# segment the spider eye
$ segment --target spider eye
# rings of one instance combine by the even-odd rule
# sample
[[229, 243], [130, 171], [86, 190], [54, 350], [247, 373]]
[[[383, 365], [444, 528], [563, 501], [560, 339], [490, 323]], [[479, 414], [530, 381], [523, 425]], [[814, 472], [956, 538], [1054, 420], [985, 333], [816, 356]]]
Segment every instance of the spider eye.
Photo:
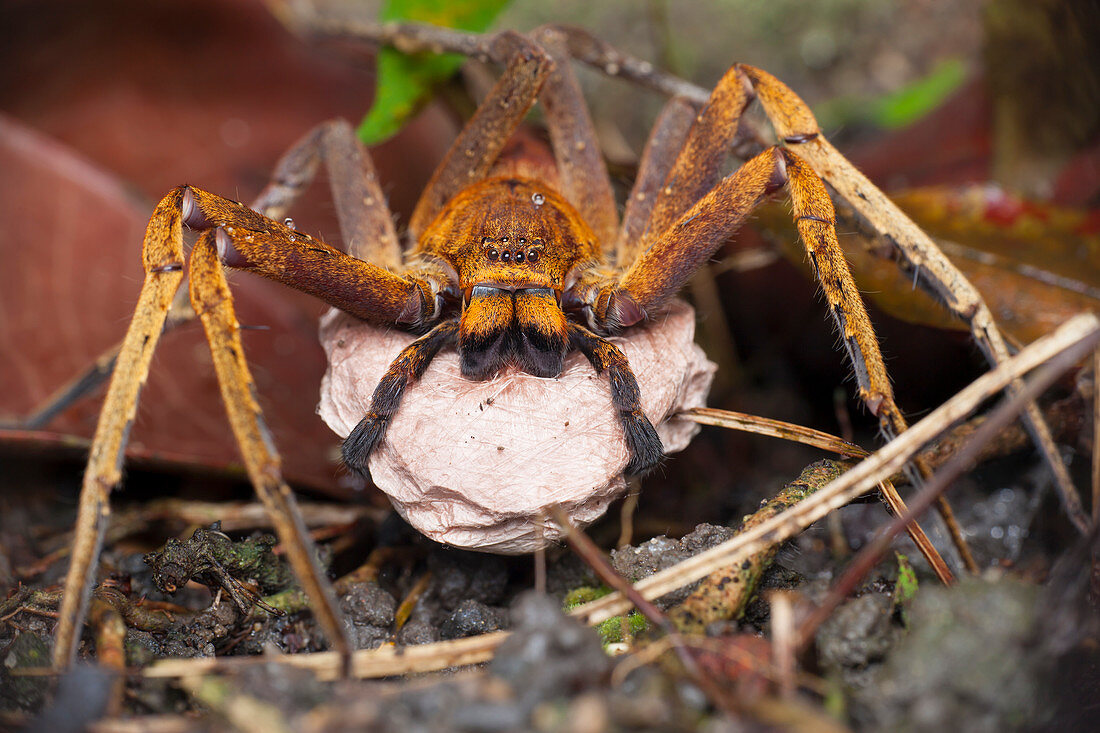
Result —
[[524, 260], [525, 256], [523, 251], [517, 251], [514, 255], [514, 261], [521, 264]]
[[532, 249], [527, 252], [527, 260], [529, 263], [533, 263], [537, 262], [539, 255], [537, 250]]
[[511, 253], [508, 251], [504, 251], [500, 253], [500, 260], [503, 262], [507, 262], [511, 260]]
[[490, 248], [487, 254], [489, 261], [496, 261], [499, 256], [499, 252], [494, 248]]

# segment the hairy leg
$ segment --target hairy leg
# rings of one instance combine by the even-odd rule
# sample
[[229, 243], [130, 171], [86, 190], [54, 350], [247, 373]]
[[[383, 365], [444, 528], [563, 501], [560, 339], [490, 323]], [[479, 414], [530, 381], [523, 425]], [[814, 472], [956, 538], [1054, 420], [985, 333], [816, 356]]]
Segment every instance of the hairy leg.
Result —
[[403, 277], [370, 263], [348, 255], [307, 234], [296, 231], [285, 224], [267, 218], [240, 204], [193, 187], [184, 187], [182, 202], [184, 221], [193, 228], [218, 228], [216, 242], [219, 258], [226, 266], [249, 270], [315, 296], [333, 306], [365, 320], [384, 325], [398, 324], [415, 326], [434, 318], [440, 306], [440, 291], [445, 285], [428, 273], [412, 273]]
[[458, 334], [458, 320], [444, 321], [402, 350], [383, 376], [373, 394], [370, 411], [355, 427], [344, 442], [342, 450], [345, 463], [363, 476], [369, 473], [369, 458], [384, 436], [390, 420], [397, 411], [406, 389], [413, 383], [421, 378], [432, 360], [443, 347], [455, 342]]
[[312, 603], [312, 609], [333, 646], [346, 657], [352, 649], [345, 636], [342, 616], [333, 591], [317, 559], [317, 553], [292, 491], [281, 477], [280, 459], [256, 398], [254, 384], [246, 362], [228, 284], [216, 251], [217, 232], [212, 231], [203, 235], [195, 244], [190, 259], [190, 293], [193, 307], [202, 321], [214, 363], [224, 404], [248, 474], [258, 497], [265, 506], [295, 574]]
[[136, 410], [138, 395], [146, 379], [153, 353], [175, 293], [183, 277], [182, 235], [180, 209], [183, 191], [176, 189], [168, 194], [156, 207], [145, 234], [143, 257], [146, 275], [135, 313], [123, 342], [99, 419], [83, 481], [69, 569], [65, 581], [53, 651], [53, 665], [58, 668], [68, 667], [74, 659], [94, 580], [94, 564], [98, 559], [110, 511], [109, 494], [121, 481], [124, 450]]
[[638, 248], [639, 252], [644, 252], [659, 241], [667, 228], [704, 195], [713, 188], [721, 177], [721, 167], [736, 136], [743, 111], [751, 100], [748, 87], [736, 69], [731, 69], [718, 82], [707, 103], [697, 115], [685, 140], [658, 194]]
[[[267, 186], [253, 202], [251, 208], [269, 218], [282, 221], [294, 203], [313, 180], [320, 162], [326, 165], [345, 250], [354, 257], [365, 260], [387, 269], [398, 269], [401, 264], [401, 248], [370, 158], [346, 121], [332, 120], [320, 124], [301, 137], [280, 159]], [[112, 375], [122, 344], [118, 343], [96, 358], [95, 363], [60, 388], [20, 422], [21, 427], [42, 428], [55, 417], [93, 392]], [[186, 295], [180, 290], [163, 327], [165, 333], [194, 317]], [[446, 275], [432, 270], [435, 282], [444, 282]]]
[[320, 163], [327, 168], [330, 187], [346, 254], [387, 269], [398, 270], [402, 263], [402, 249], [382, 190], [370, 156], [347, 121], [336, 119], [322, 123], [304, 135], [277, 162], [270, 181], [251, 207], [269, 218], [282, 221], [293, 204], [312, 181]]
[[592, 227], [607, 252], [612, 252], [619, 220], [610, 181], [580, 87], [569, 64], [577, 30], [549, 25], [533, 32], [533, 42], [510, 31], [488, 36], [422, 25], [395, 23], [381, 24], [334, 20], [312, 15], [293, 17], [288, 12], [283, 19], [290, 25], [320, 35], [343, 36], [400, 46], [404, 51], [457, 52], [473, 58], [509, 65], [504, 74], [459, 136], [423, 194], [410, 221], [409, 235], [414, 244], [445, 203], [458, 191], [483, 177], [491, 168], [505, 142], [537, 97], [546, 109], [547, 122], [566, 198], [575, 205]]
[[[265, 503], [300, 581], [315, 604], [317, 616], [334, 646], [345, 655], [350, 651], [332, 594], [316, 562], [313, 547], [290, 490], [280, 477], [278, 457], [262, 419], [244, 357], [230, 295], [216, 248], [221, 245], [223, 259], [234, 243], [232, 230], [237, 229], [238, 242], [276, 247], [281, 235], [291, 250], [303, 254], [322, 248], [319, 243], [242, 206], [188, 187], [180, 187], [168, 193], [156, 207], [147, 229], [142, 252], [146, 278], [135, 314], [122, 346], [96, 431], [83, 484], [70, 567], [66, 580], [53, 659], [55, 666], [66, 667], [73, 660], [109, 512], [109, 492], [120, 483], [124, 451], [142, 387], [148, 375], [152, 356], [183, 275], [182, 225], [185, 220], [196, 226], [228, 225], [205, 233], [194, 246], [191, 262], [191, 304], [204, 323], [232, 427], [258, 496]], [[334, 250], [332, 255], [359, 262]], [[254, 258], [264, 251], [248, 249]]]
[[[915, 281], [968, 325], [976, 341], [992, 365], [996, 365], [1008, 358], [1008, 349], [988, 307], [977, 290], [924, 232], [911, 221], [876, 187], [852, 166], [821, 134], [815, 118], [802, 100], [774, 76], [753, 67], [739, 66], [751, 82], [777, 134], [817, 171], [847, 202], [893, 245], [916, 274]], [[1043, 455], [1054, 476], [1069, 517], [1082, 533], [1088, 532], [1090, 523], [1047, 424], [1036, 403], [1030, 402], [1024, 413], [1025, 424]], [[1023, 380], [1014, 380], [1007, 389], [1010, 394], [1016, 394], [1023, 389]]]
[[624, 472], [627, 476], [644, 474], [656, 466], [663, 456], [663, 445], [653, 426], [642, 409], [638, 384], [625, 356], [615, 345], [577, 324], [569, 323], [569, 329], [571, 345], [582, 352], [599, 374], [607, 374], [610, 386], [612, 402], [619, 416], [627, 446], [631, 456]]
[[637, 258], [641, 248], [641, 239], [650, 220], [652, 211], [679, 152], [682, 148], [698, 112], [695, 106], [686, 100], [676, 97], [667, 103], [656, 121], [645, 146], [635, 181], [627, 200], [616, 244], [616, 264], [624, 269]]
[[554, 62], [554, 68], [539, 94], [539, 100], [545, 114], [565, 198], [575, 207], [596, 234], [606, 257], [610, 258], [614, 251], [619, 223], [616, 202], [606, 166], [584, 96], [571, 64], [566, 35], [558, 27], [546, 26], [531, 33], [534, 40], [547, 50]]
[[[835, 235], [833, 207], [822, 182], [808, 166], [791, 152], [774, 147], [748, 161], [733, 174], [724, 179], [677, 220], [656, 243], [643, 252], [618, 283], [605, 284], [601, 301], [614, 302], [616, 288], [650, 313], [662, 307], [700, 265], [740, 226], [746, 216], [770, 193], [785, 184], [791, 193], [796, 223], [839, 330], [857, 380], [860, 398], [872, 413], [876, 415], [886, 436], [905, 430], [905, 422], [896, 403], [875, 334]], [[930, 561], [946, 583], [952, 575], [915, 523], [909, 530], [917, 543], [931, 552]], [[890, 487], [885, 492], [892, 508], [904, 507], [903, 501]]]
[[530, 109], [551, 70], [552, 62], [545, 52], [520, 34], [508, 31], [484, 39], [480, 47], [486, 59], [507, 65], [505, 71], [472, 117], [462, 129], [419, 199], [409, 223], [409, 235], [414, 251], [422, 234], [454, 195], [487, 175], [508, 139]]
[[[687, 251], [667, 247], [671, 240], [662, 239], [666, 230], [707, 192], [713, 189], [720, 176], [721, 165], [736, 134], [743, 110], [751, 99], [747, 82], [734, 67], [719, 81], [705, 106], [694, 115], [678, 149], [673, 152], [671, 141], [646, 159], [654, 171], [642, 170], [654, 184], [654, 198], [644, 215], [634, 214], [640, 236], [623, 245], [638, 255], [636, 259], [621, 261], [621, 267], [630, 267], [621, 289], [608, 288], [608, 273], [593, 268], [581, 273], [573, 289], [576, 298], [586, 307], [589, 323], [600, 330], [613, 332], [638, 322], [655, 301], [664, 302], [681, 289], [689, 277], [699, 269], [721, 241], [699, 240], [690, 250], [702, 254], [694, 257]], [[673, 118], [657, 126], [653, 134], [658, 142], [665, 125], [675, 128], [687, 122], [687, 102], [683, 108], [668, 114]], [[644, 257], [646, 261], [644, 283], [640, 275], [632, 275]], [[718, 231], [732, 232], [737, 226], [727, 227], [719, 223]], [[663, 168], [664, 178], [658, 182], [657, 170]], [[650, 292], [667, 286], [665, 293]], [[707, 216], [716, 217], [713, 208]], [[640, 185], [653, 185], [647, 180]]]

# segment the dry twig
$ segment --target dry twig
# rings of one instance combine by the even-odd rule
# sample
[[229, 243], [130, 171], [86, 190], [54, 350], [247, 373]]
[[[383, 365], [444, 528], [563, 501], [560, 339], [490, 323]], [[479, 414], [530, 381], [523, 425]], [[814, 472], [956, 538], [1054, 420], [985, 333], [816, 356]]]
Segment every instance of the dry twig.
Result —
[[[746, 560], [754, 553], [796, 534], [830, 512], [869, 490], [878, 482], [899, 470], [927, 443], [963, 418], [990, 396], [1016, 379], [1081, 341], [1096, 337], [1100, 322], [1093, 314], [1084, 314], [1071, 319], [1053, 333], [1035, 342], [1004, 363], [979, 378], [907, 431], [816, 494], [776, 517], [757, 526], [720, 545], [639, 582], [636, 587], [647, 598], [655, 598], [696, 580], [721, 567]], [[573, 613], [591, 623], [597, 623], [627, 610], [630, 606], [619, 594], [615, 593], [575, 609]]]

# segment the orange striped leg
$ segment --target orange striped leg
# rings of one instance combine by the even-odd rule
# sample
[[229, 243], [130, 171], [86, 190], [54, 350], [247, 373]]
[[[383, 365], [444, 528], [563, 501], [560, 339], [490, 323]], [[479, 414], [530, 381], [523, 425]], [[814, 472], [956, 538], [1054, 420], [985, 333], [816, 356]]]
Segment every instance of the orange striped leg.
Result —
[[[109, 511], [109, 492], [120, 483], [124, 452], [141, 390], [147, 378], [152, 357], [171, 304], [183, 276], [182, 220], [201, 221], [216, 217], [218, 211], [237, 213], [235, 220], [250, 225], [257, 232], [273, 222], [240, 205], [218, 198], [218, 210], [201, 208], [195, 202], [215, 199], [181, 186], [168, 193], [156, 207], [147, 229], [142, 251], [146, 277], [135, 314], [122, 345], [93, 440], [81, 494], [70, 567], [66, 577], [53, 658], [56, 667], [65, 667], [73, 661]], [[334, 646], [346, 653], [348, 647], [327, 582], [317, 570], [310, 541], [288, 488], [278, 474], [278, 460], [252, 393], [252, 383], [245, 366], [228, 288], [215, 249], [215, 240], [226, 236], [221, 229], [204, 234], [192, 252], [192, 305], [204, 322], [233, 427], [258, 495], [267, 505], [301, 582], [316, 604], [318, 617]]]
[[249, 270], [310, 294], [350, 314], [377, 324], [416, 326], [434, 318], [441, 306], [441, 293], [448, 285], [431, 272], [410, 273], [408, 277], [402, 277], [371, 263], [352, 257], [319, 240], [259, 214], [241, 204], [193, 187], [185, 187], [182, 201], [184, 222], [194, 228], [218, 228], [215, 240], [219, 257], [226, 266]]
[[347, 121], [335, 119], [320, 124], [300, 138], [277, 162], [268, 184], [251, 207], [269, 218], [283, 221], [293, 204], [314, 179], [319, 164], [325, 164], [342, 237], [344, 251], [353, 256], [387, 269], [398, 269], [402, 262], [402, 251], [389, 209], [370, 156]]
[[202, 321], [213, 359], [223, 401], [248, 474], [258, 497], [266, 508], [292, 568], [310, 600], [313, 611], [332, 646], [346, 658], [352, 649], [346, 637], [342, 617], [331, 586], [317, 560], [317, 551], [304, 522], [293, 493], [281, 476], [280, 459], [256, 398], [255, 387], [246, 362], [240, 337], [240, 328], [234, 313], [231, 294], [216, 249], [217, 231], [209, 231], [196, 242], [190, 258], [190, 294], [193, 307]]
[[84, 622], [104, 533], [110, 513], [109, 494], [121, 481], [124, 450], [136, 410], [139, 393], [147, 378], [150, 362], [174, 296], [183, 277], [182, 235], [180, 209], [182, 190], [176, 188], [162, 199], [155, 209], [146, 231], [143, 247], [143, 259], [146, 275], [135, 313], [121, 347], [94, 436], [82, 485], [69, 569], [65, 579], [52, 657], [55, 668], [66, 668], [73, 662]]
[[616, 202], [606, 166], [582, 90], [573, 69], [565, 35], [555, 27], [547, 26], [533, 31], [532, 36], [550, 55], [554, 62], [553, 68], [540, 93], [539, 100], [544, 112], [562, 185], [561, 192], [593, 230], [607, 258], [613, 254], [619, 222]]
[[551, 68], [552, 62], [543, 50], [520, 34], [507, 31], [490, 37], [485, 48], [493, 61], [507, 64], [507, 68], [475, 113], [463, 128], [433, 175], [417, 203], [409, 223], [409, 236], [415, 247], [421, 235], [450, 199], [460, 191], [483, 178], [488, 174], [508, 139], [532, 106]]
[[688, 101], [678, 97], [667, 103], [656, 121], [645, 146], [635, 181], [627, 200], [616, 244], [616, 264], [625, 268], [636, 258], [640, 250], [640, 240], [648, 224], [656, 201], [679, 152], [682, 148], [697, 114], [696, 108]]

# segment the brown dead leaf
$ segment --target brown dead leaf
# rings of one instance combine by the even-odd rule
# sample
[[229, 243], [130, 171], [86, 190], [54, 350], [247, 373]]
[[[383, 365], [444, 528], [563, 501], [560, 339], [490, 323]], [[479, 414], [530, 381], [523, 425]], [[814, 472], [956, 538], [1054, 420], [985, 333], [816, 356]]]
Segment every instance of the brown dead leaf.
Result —
[[[937, 241], [940, 247], [980, 291], [1003, 330], [1018, 342], [1029, 343], [1052, 330], [1076, 313], [1100, 309], [1100, 212], [1066, 208], [1021, 199], [991, 185], [981, 186], [924, 188], [893, 195], [897, 204]], [[901, 272], [891, 260], [874, 255], [875, 244], [855, 233], [840, 238], [862, 291], [882, 309], [903, 320], [948, 328], [965, 327], [923, 292], [913, 287], [912, 276]]]
[[[148, 209], [134, 200], [113, 177], [77, 157], [68, 149], [4, 117], [0, 122], [0, 309], [7, 315], [0, 321], [0, 343], [7, 358], [0, 360], [0, 378], [6, 386], [0, 405], [6, 421], [26, 414], [123, 336], [143, 275], [139, 252]], [[284, 447], [288, 473], [314, 485], [332, 484], [335, 470], [326, 453], [337, 440], [313, 413], [317, 400], [315, 388], [303, 389], [297, 385], [318, 384], [325, 367], [308, 298], [285, 299], [274, 284], [238, 275], [236, 296], [242, 323], [262, 325], [268, 330], [245, 332], [246, 345], [279, 445]], [[189, 323], [167, 337], [158, 352], [133, 433], [133, 447], [138, 454], [186, 456], [197, 463], [224, 466], [236, 463], [237, 455], [219, 399], [209, 356], [198, 325]], [[47, 426], [52, 431], [85, 438], [93, 433], [102, 394], [74, 406]]]
[[[1075, 314], [1100, 309], [1100, 211], [1069, 208], [1026, 200], [990, 185], [928, 187], [892, 194], [893, 200], [932, 237], [954, 263], [979, 290], [1004, 332], [1019, 343], [1028, 343], [1049, 332]], [[848, 208], [838, 205], [838, 235], [858, 284], [865, 297], [887, 313], [907, 322], [966, 331], [966, 327], [921, 289], [914, 287], [913, 274], [899, 270], [890, 247], [863, 233]], [[804, 267], [806, 259], [784, 206], [772, 204], [760, 210], [759, 224], [781, 247], [786, 258]]]
[[[123, 336], [142, 280], [140, 242], [153, 203], [171, 187], [187, 181], [246, 202], [260, 190], [279, 154], [316, 123], [337, 116], [358, 120], [372, 95], [370, 68], [292, 37], [258, 4], [199, 0], [185, 5], [106, 2], [89, 5], [49, 2], [18, 6], [5, 12], [5, 42], [0, 48], [0, 132], [0, 341], [1, 417], [6, 420], [24, 415]], [[318, 302], [246, 273], [231, 276], [241, 323], [262, 328], [244, 332], [245, 348], [290, 479], [327, 490], [336, 487], [338, 470], [333, 458], [339, 440], [314, 414], [325, 361], [317, 339]], [[186, 458], [197, 465], [228, 466], [238, 463], [200, 327], [188, 324], [162, 341], [132, 434], [134, 455]], [[407, 210], [450, 141], [454, 126], [438, 108], [420, 117], [403, 135], [371, 152], [396, 210]], [[298, 227], [340, 245], [326, 186], [318, 185], [293, 212]], [[97, 416], [101, 392], [45, 426], [55, 436], [89, 438]]]

